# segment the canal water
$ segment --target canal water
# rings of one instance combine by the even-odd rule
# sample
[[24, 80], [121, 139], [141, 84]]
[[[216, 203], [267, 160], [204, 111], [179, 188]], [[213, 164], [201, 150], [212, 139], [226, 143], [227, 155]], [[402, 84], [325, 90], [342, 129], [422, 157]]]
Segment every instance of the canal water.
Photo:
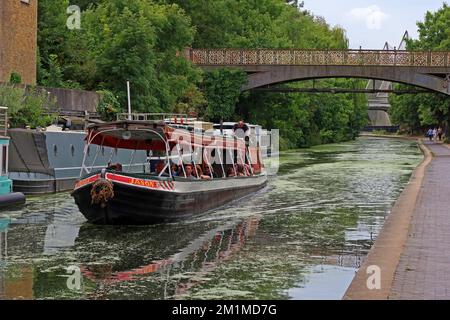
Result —
[[285, 152], [280, 157], [281, 165], [277, 176], [271, 177], [268, 187], [254, 196], [201, 217], [177, 223], [151, 226], [129, 227], [95, 226], [87, 224], [68, 193], [29, 199], [25, 208], [0, 212], [0, 299], [341, 299], [361, 263], [377, 236], [393, 204], [408, 181], [413, 170], [423, 157], [415, 142], [387, 139], [361, 138], [356, 141]]

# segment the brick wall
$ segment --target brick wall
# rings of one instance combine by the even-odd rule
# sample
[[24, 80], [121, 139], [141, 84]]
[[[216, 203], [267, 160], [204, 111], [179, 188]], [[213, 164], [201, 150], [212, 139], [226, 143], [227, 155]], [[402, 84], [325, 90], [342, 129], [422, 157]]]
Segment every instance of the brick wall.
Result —
[[14, 72], [21, 74], [23, 84], [36, 84], [36, 66], [37, 44], [37, 0], [0, 0], [0, 82], [9, 80], [11, 73]]

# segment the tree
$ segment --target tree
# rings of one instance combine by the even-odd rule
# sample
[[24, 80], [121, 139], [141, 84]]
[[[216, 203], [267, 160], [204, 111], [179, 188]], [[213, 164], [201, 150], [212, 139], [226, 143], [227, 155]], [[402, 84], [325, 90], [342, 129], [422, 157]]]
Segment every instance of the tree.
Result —
[[[67, 30], [66, 25], [68, 0], [53, 1], [41, 0], [39, 4], [39, 85], [83, 88], [89, 90], [111, 90], [117, 95], [120, 105], [126, 105], [126, 81], [130, 81], [132, 85], [133, 110], [149, 112], [170, 111], [182, 103], [200, 103], [200, 99], [190, 99], [196, 96], [201, 96], [197, 86], [202, 78], [202, 73], [183, 58], [181, 52], [192, 43], [195, 31], [190, 22], [190, 18], [176, 5], [160, 4], [151, 1], [141, 0], [130, 1], [120, 0], [93, 2], [85, 1], [81, 4], [83, 9], [81, 30]], [[188, 108], [201, 107], [194, 105]]]
[[221, 120], [231, 119], [234, 116], [236, 103], [238, 102], [242, 86], [246, 83], [247, 79], [245, 72], [238, 70], [223, 69], [221, 70], [216, 70], [208, 73], [204, 84], [206, 97], [208, 101], [208, 105], [205, 114], [209, 119], [217, 122]]
[[[410, 96], [391, 96], [390, 101], [392, 106], [390, 112], [395, 123], [402, 125], [407, 128], [412, 132], [424, 131], [429, 126], [444, 126], [447, 134], [449, 133], [450, 117], [450, 97], [437, 93], [426, 94], [418, 94]], [[445, 2], [442, 7], [435, 12], [426, 12], [424, 21], [417, 23], [419, 34], [418, 40], [410, 40], [407, 47], [411, 50], [450, 50], [450, 8]], [[403, 85], [397, 85], [396, 88], [407, 88]]]
[[[126, 81], [130, 81], [133, 110], [144, 112], [184, 112], [195, 111], [212, 120], [231, 120], [241, 117], [269, 128], [280, 128], [282, 135], [282, 146], [289, 148], [354, 138], [364, 124], [366, 117], [365, 100], [362, 95], [351, 94], [341, 95], [321, 95], [257, 93], [241, 93], [241, 88], [245, 81], [245, 74], [239, 71], [227, 70], [204, 73], [183, 58], [184, 49], [190, 47], [219, 48], [223, 47], [256, 48], [324, 48], [344, 49], [348, 47], [348, 40], [342, 28], [332, 27], [322, 18], [300, 9], [303, 4], [299, 1], [273, 0], [106, 0], [94, 1], [84, 0], [78, 3], [83, 10], [81, 30], [67, 30], [65, 25], [68, 0], [39, 0], [39, 84], [70, 87], [77, 86], [89, 90], [108, 90], [117, 100], [118, 104], [105, 103], [99, 106], [106, 119], [126, 105]], [[350, 80], [325, 80], [324, 85], [354, 86], [357, 82]], [[289, 84], [294, 87], [310, 86], [310, 82]]]

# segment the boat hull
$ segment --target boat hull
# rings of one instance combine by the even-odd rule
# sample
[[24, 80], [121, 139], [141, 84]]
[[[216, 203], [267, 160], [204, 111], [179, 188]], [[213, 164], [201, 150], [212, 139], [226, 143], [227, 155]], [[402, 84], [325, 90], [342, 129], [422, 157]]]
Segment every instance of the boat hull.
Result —
[[13, 188], [15, 192], [19, 192], [28, 195], [33, 196], [37, 196], [56, 193], [69, 191], [73, 189], [78, 178], [55, 179], [57, 178], [35, 180], [29, 179], [13, 179]]
[[0, 195], [0, 208], [4, 208], [8, 207], [17, 206], [25, 204], [26, 200], [24, 194], [20, 193], [9, 193], [11, 194]]
[[[219, 179], [203, 181], [195, 181], [189, 180], [159, 183], [167, 189], [148, 188], [141, 186], [146, 184], [139, 181], [140, 186], [109, 180], [114, 182], [114, 197], [105, 204], [101, 205], [92, 203], [91, 194], [92, 185], [95, 179], [76, 189], [72, 194], [81, 212], [92, 224], [151, 224], [174, 221], [198, 215], [222, 206], [234, 200], [242, 198], [263, 188], [267, 182], [267, 177], [262, 175], [257, 177], [250, 177], [231, 179]], [[155, 181], [146, 180], [152, 182], [153, 188]]]

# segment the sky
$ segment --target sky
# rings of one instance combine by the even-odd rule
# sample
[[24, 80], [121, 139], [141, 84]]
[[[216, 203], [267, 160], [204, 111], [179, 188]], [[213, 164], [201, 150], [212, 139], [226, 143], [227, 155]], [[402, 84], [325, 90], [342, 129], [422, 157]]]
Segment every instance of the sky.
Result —
[[305, 6], [304, 8], [310, 11], [315, 15], [324, 17], [329, 24], [342, 26], [347, 32], [347, 36], [350, 42], [350, 48], [357, 49], [361, 46], [364, 49], [382, 49], [386, 41], [393, 47], [399, 45], [403, 35], [407, 29], [411, 38], [418, 38], [417, 25], [417, 21], [423, 21], [426, 11], [435, 11], [441, 7], [444, 1], [442, 0], [304, 0]]

